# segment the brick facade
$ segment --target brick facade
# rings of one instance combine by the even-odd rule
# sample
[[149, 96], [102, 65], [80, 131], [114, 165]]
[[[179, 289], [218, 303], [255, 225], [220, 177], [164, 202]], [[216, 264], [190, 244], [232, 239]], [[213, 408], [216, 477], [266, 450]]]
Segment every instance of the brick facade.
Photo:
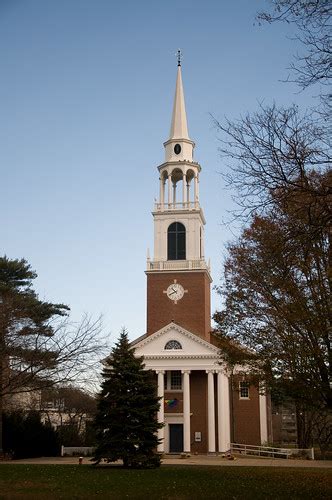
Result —
[[[189, 272], [177, 272], [147, 273], [147, 333], [152, 334], [173, 321], [184, 328], [209, 341], [211, 325], [210, 322], [210, 279], [207, 273], [203, 271], [191, 271]], [[182, 299], [175, 303], [169, 299], [164, 291], [166, 291], [169, 285], [174, 282], [174, 278], [187, 290]]]
[[238, 388], [241, 377], [235, 376], [233, 380], [233, 391], [231, 388], [231, 433], [232, 441], [236, 443], [240, 443], [256, 445], [260, 445], [260, 429], [259, 406], [259, 393], [257, 387], [253, 385], [249, 386], [249, 399], [241, 399]]
[[[208, 436], [207, 413], [207, 377], [205, 372], [201, 371], [193, 371], [191, 374], [191, 388], [190, 392], [191, 402], [191, 448], [193, 453], [208, 453]], [[201, 442], [195, 441], [195, 432], [201, 432]]]

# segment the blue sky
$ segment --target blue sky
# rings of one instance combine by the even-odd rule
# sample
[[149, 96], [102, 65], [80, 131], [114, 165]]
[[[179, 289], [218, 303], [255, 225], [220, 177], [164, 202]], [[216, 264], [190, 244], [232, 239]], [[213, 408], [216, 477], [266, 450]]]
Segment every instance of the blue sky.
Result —
[[[130, 339], [145, 333], [146, 303], [146, 248], [153, 252], [153, 227], [151, 211], [159, 189], [157, 167], [163, 160], [163, 142], [168, 138], [176, 76], [176, 50], [180, 46], [184, 54], [182, 68], [190, 137], [196, 142], [195, 159], [202, 164], [200, 199], [206, 218], [206, 256], [210, 257], [214, 284], [218, 284], [221, 275], [225, 244], [238, 229], [221, 225], [232, 205], [231, 193], [226, 190], [219, 172], [226, 168], [219, 156], [217, 134], [212, 124], [210, 113], [220, 119], [226, 116], [232, 119], [256, 110], [259, 102], [288, 105], [294, 101], [304, 108], [313, 105], [314, 90], [299, 94], [296, 85], [283, 83], [293, 54], [300, 49], [294, 39], [293, 27], [285, 24], [259, 26], [254, 20], [256, 12], [269, 4], [266, 0], [147, 1], [125, 0], [121, 2], [102, 0], [0, 0], [0, 220], [1, 228], [0, 251], [11, 258], [26, 258], [38, 273], [36, 287], [42, 299], [66, 303], [72, 308], [72, 319], [77, 320], [85, 313], [104, 316], [104, 327], [113, 342], [123, 324], [129, 331]], [[212, 291], [212, 311], [220, 305], [219, 298]]]

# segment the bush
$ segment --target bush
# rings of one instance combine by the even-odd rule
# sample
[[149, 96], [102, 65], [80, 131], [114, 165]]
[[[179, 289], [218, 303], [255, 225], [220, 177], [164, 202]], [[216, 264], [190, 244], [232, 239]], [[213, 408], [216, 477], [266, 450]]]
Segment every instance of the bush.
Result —
[[3, 420], [3, 448], [5, 453], [9, 454], [15, 459], [26, 458], [30, 458], [42, 456], [55, 456], [60, 454], [60, 445], [57, 433], [51, 426], [42, 424], [39, 413], [34, 411], [27, 413], [20, 411], [16, 411], [11, 413], [5, 413]]

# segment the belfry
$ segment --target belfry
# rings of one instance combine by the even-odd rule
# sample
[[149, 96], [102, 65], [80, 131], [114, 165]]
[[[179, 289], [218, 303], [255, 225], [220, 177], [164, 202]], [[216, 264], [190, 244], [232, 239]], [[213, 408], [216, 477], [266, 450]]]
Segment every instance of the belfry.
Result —
[[[237, 390], [233, 391], [227, 367], [220, 363], [219, 350], [211, 331], [210, 291], [211, 283], [210, 267], [204, 252], [204, 235], [205, 217], [199, 199], [199, 185], [201, 166], [194, 159], [195, 142], [189, 137], [181, 70], [181, 62], [179, 57], [173, 109], [169, 139], [164, 143], [165, 161], [158, 166], [159, 178], [159, 198], [152, 213], [154, 222], [154, 248], [153, 257], [147, 259], [147, 332], [132, 343], [136, 354], [144, 357], [145, 366], [156, 373], [158, 392], [161, 402], [157, 419], [165, 425], [159, 432], [160, 443], [158, 451], [168, 453], [224, 453], [229, 450], [231, 441], [259, 444], [268, 440], [266, 397], [259, 395], [257, 389], [248, 386], [248, 382], [236, 378]], [[248, 403], [241, 407], [241, 402]]]

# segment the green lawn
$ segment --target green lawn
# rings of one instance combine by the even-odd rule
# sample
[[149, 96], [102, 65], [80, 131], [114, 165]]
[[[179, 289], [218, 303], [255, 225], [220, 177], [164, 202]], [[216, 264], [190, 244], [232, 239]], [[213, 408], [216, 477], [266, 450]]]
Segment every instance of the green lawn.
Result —
[[0, 499], [71, 499], [86, 498], [143, 499], [147, 500], [158, 499], [206, 499], [266, 499], [328, 499], [332, 498], [331, 469], [253, 467], [179, 466], [165, 466], [155, 470], [125, 470], [111, 465], [94, 469], [91, 465], [44, 465], [0, 464]]

